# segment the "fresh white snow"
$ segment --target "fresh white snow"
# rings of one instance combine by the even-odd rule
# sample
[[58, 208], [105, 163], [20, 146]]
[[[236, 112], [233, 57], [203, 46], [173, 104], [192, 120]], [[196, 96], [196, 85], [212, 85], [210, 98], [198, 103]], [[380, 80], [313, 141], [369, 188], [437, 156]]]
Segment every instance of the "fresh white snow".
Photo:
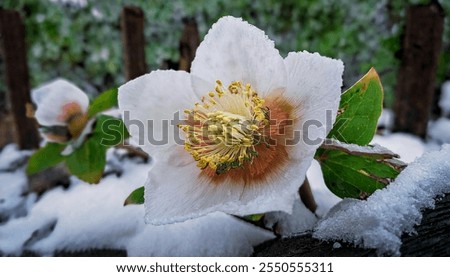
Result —
[[441, 109], [444, 116], [450, 116], [450, 81], [447, 81], [443, 83], [441, 91], [441, 95], [439, 103], [439, 105]]
[[375, 154], [383, 156], [394, 157], [396, 156], [396, 154], [390, 150], [380, 145], [376, 144], [375, 144], [368, 146], [362, 146], [354, 144], [350, 144], [344, 143], [338, 140], [332, 139], [326, 139], [325, 142], [327, 148], [333, 149], [337, 149], [345, 152], [354, 154], [371, 155]]
[[385, 128], [383, 129], [391, 130], [393, 126], [394, 122], [394, 114], [392, 110], [390, 109], [383, 109], [381, 114], [378, 120], [378, 127]]
[[319, 222], [314, 233], [314, 237], [326, 240], [342, 240], [367, 248], [376, 248], [379, 254], [387, 254], [400, 255], [401, 237], [402, 233], [413, 233], [415, 225], [420, 223], [422, 216], [422, 210], [426, 208], [433, 208], [437, 196], [450, 192], [450, 145], [446, 144], [440, 151], [428, 152], [407, 167], [387, 188], [377, 191], [365, 201], [350, 199], [344, 200], [330, 210], [327, 216]]
[[9, 144], [4, 147], [0, 154], [0, 171], [10, 171], [15, 169], [18, 165], [23, 164], [25, 159], [30, 155], [31, 155], [31, 151], [20, 151], [17, 149], [17, 145], [13, 144]]
[[0, 173], [0, 223], [10, 218], [18, 217], [26, 214], [26, 205], [27, 198], [21, 196], [26, 192], [27, 188], [27, 180], [25, 174], [22, 172], [9, 172], [5, 173]]
[[294, 203], [292, 215], [284, 212], [276, 212], [266, 213], [265, 218], [265, 223], [267, 227], [275, 229], [276, 233], [286, 237], [300, 234], [312, 230], [318, 221], [318, 217], [307, 208], [299, 198]]
[[428, 133], [429, 137], [438, 143], [450, 143], [450, 119], [444, 118], [440, 118], [434, 122], [429, 123]]
[[114, 175], [107, 176], [97, 185], [89, 185], [75, 178], [71, 179], [72, 185], [67, 189], [57, 188], [47, 192], [35, 203], [36, 196], [32, 194], [22, 197], [21, 195], [26, 186], [26, 179], [22, 169], [19, 173], [0, 173], [0, 194], [3, 201], [0, 205], [0, 211], [8, 211], [21, 206], [24, 212], [0, 226], [0, 254], [19, 255], [25, 250], [33, 251], [40, 255], [51, 255], [56, 251], [77, 251], [95, 248], [126, 249], [129, 256], [250, 256], [254, 246], [274, 237], [272, 233], [231, 216], [220, 213], [211, 214], [201, 218], [182, 223], [163, 226], [144, 225], [144, 207], [140, 205], [123, 206], [123, 202], [130, 192], [144, 183], [148, 174], [149, 164], [138, 164], [134, 161], [123, 159], [120, 165], [124, 168], [118, 169], [117, 157], [122, 157], [120, 150], [118, 156], [108, 152], [109, 161], [116, 159], [115, 170], [123, 171], [123, 175], [119, 178]]
[[424, 153], [425, 149], [425, 145], [423, 141], [419, 138], [415, 136], [409, 134], [403, 133], [393, 133], [391, 134], [387, 134], [383, 136], [377, 135], [376, 134], [371, 143], [372, 144], [378, 144], [386, 148], [399, 155], [401, 160], [407, 163], [414, 161], [418, 157], [419, 157]]

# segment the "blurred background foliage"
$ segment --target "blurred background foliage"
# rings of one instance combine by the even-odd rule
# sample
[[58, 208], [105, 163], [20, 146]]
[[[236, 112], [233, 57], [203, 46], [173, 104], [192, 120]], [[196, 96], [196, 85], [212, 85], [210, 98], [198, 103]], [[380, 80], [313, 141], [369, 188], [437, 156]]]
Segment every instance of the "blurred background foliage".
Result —
[[[290, 51], [307, 50], [343, 60], [346, 66], [344, 84], [348, 86], [354, 82], [373, 66], [379, 73], [385, 88], [385, 104], [391, 107], [399, 62], [396, 56], [399, 52], [406, 7], [409, 5], [430, 2], [422, 0], [368, 0], [364, 1], [342, 0], [269, 0], [265, 1], [243, 0], [234, 1], [224, 0], [172, 0], [98, 0], [3, 0], [3, 8], [20, 10], [25, 18], [31, 83], [33, 88], [58, 76], [71, 80], [92, 95], [113, 86], [119, 86], [125, 82], [123, 68], [119, 17], [122, 5], [132, 5], [141, 7], [145, 14], [146, 58], [151, 70], [157, 69], [163, 60], [179, 60], [178, 45], [183, 27], [182, 18], [192, 17], [197, 20], [202, 38], [215, 20], [224, 15], [231, 15], [241, 17], [265, 31], [275, 42], [283, 57]], [[447, 17], [445, 26], [444, 45], [438, 79], [440, 83], [450, 75], [450, 25]], [[439, 1], [448, 15], [450, 11], [450, 1]], [[0, 91], [4, 95], [4, 79], [0, 79]]]

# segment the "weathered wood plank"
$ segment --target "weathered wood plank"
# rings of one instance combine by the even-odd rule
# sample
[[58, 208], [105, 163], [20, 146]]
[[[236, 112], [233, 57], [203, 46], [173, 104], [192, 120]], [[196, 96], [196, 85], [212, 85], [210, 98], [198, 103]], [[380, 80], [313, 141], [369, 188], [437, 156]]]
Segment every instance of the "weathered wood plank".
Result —
[[430, 4], [410, 6], [407, 11], [406, 24], [402, 45], [401, 58], [401, 65], [397, 76], [396, 95], [396, 99], [394, 105], [395, 115], [395, 131], [408, 132], [422, 137], [426, 137], [426, 132], [434, 96], [436, 75], [442, 42], [444, 19], [444, 14], [442, 8], [437, 1], [432, 1]]
[[184, 24], [184, 27], [179, 46], [180, 56], [179, 66], [179, 70], [184, 70], [189, 72], [191, 67], [192, 61], [194, 60], [196, 51], [200, 43], [200, 38], [198, 28], [195, 19], [191, 18], [187, 18], [183, 20]]
[[125, 76], [128, 81], [147, 73], [147, 66], [145, 56], [145, 47], [144, 26], [145, 20], [143, 11], [140, 8], [131, 6], [126, 6], [122, 8], [121, 17], [121, 31], [122, 37], [125, 72]]
[[21, 149], [31, 149], [38, 148], [40, 139], [37, 130], [37, 125], [36, 120], [26, 117], [26, 104], [31, 103], [30, 94], [29, 77], [27, 61], [27, 51], [25, 41], [25, 27], [18, 11], [0, 9], [0, 47], [4, 61], [5, 71], [5, 78], [11, 109], [13, 120], [13, 126], [10, 127], [15, 130], [15, 140]]

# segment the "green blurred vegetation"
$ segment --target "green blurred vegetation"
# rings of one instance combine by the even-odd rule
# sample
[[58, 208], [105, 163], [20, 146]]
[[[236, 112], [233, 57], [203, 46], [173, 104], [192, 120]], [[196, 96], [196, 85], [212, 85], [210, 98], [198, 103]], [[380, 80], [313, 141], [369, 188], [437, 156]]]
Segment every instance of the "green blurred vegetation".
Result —
[[[282, 55], [286, 55], [290, 51], [308, 50], [343, 60], [346, 66], [345, 75], [345, 85], [350, 85], [372, 66], [376, 68], [384, 85], [386, 94], [385, 102], [389, 107], [392, 103], [397, 69], [399, 62], [394, 56], [400, 48], [400, 37], [403, 26], [405, 11], [408, 5], [429, 2], [422, 0], [370, 0], [357, 2], [350, 0], [269, 0], [265, 1], [243, 0], [234, 1], [222, 0], [192, 0], [188, 1], [176, 0], [110, 0], [77, 0], [78, 4], [65, 0], [3, 0], [5, 8], [20, 10], [24, 16], [27, 30], [28, 56], [32, 86], [36, 86], [58, 76], [66, 78], [74, 82], [90, 94], [124, 83], [120, 35], [119, 16], [122, 5], [134, 5], [143, 8], [146, 18], [146, 59], [151, 69], [157, 69], [163, 60], [179, 60], [178, 43], [183, 26], [182, 21], [183, 17], [193, 17], [197, 19], [202, 37], [214, 22], [223, 15], [231, 15], [241, 17], [265, 31], [275, 42]], [[439, 72], [439, 79], [450, 73], [450, 56], [449, 52], [450, 30], [447, 17], [444, 44], [447, 50], [442, 56]], [[450, 11], [450, 1], [440, 0], [448, 15]], [[0, 91], [5, 89], [3, 78], [0, 82]]]

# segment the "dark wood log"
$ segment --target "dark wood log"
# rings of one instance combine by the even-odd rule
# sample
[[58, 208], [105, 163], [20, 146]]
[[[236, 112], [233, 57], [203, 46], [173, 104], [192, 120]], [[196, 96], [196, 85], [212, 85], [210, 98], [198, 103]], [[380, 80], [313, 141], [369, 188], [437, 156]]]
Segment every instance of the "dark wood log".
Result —
[[407, 11], [406, 24], [402, 45], [401, 58], [401, 63], [397, 78], [396, 93], [396, 99], [394, 105], [395, 115], [395, 131], [408, 132], [422, 137], [426, 137], [426, 132], [434, 96], [436, 75], [442, 43], [442, 39], [444, 22], [444, 13], [442, 8], [437, 1], [432, 0], [430, 4], [410, 6]]
[[121, 29], [122, 37], [125, 72], [125, 76], [128, 81], [147, 73], [147, 66], [145, 56], [145, 48], [144, 25], [145, 20], [143, 11], [140, 8], [131, 6], [126, 6], [122, 8], [121, 17]]
[[[27, 51], [25, 41], [25, 28], [19, 13], [17, 11], [0, 9], [0, 41], [2, 56], [4, 61], [7, 92], [10, 103], [13, 120], [13, 126], [10, 127], [15, 130], [15, 140], [20, 149], [34, 149], [39, 147], [40, 138], [37, 129], [37, 125], [36, 120], [26, 117], [26, 105], [31, 103], [30, 94], [29, 77], [27, 61]], [[0, 134], [2, 136], [6, 136], [6, 134]]]
[[[402, 235], [402, 245], [400, 251], [402, 256], [450, 256], [450, 194], [437, 201], [435, 209], [428, 209], [424, 211], [421, 224], [416, 227], [417, 234], [411, 236], [407, 234]], [[364, 249], [358, 248], [346, 243], [340, 242], [341, 248], [333, 248], [334, 242], [329, 242], [323, 241], [313, 238], [311, 234], [306, 234], [297, 237], [287, 238], [284, 239], [278, 238], [258, 246], [255, 250], [255, 256], [344, 256], [348, 257], [355, 256], [376, 256], [376, 251], [372, 249]]]
[[179, 49], [180, 53], [179, 70], [184, 70], [189, 72], [191, 67], [192, 61], [194, 60], [196, 51], [200, 43], [200, 38], [198, 28], [195, 19], [191, 18], [187, 18], [183, 20], [184, 24], [184, 29], [180, 40]]

